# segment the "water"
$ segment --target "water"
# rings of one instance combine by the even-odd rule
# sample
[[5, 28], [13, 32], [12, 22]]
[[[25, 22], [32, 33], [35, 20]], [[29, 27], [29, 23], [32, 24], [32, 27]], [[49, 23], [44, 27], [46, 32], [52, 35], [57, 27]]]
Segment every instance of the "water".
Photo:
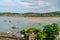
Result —
[[[10, 27], [15, 26], [18, 28], [16, 29], [17, 31], [20, 30], [27, 29], [31, 27], [43, 28], [43, 26], [49, 24], [53, 23], [57, 23], [60, 24], [60, 17], [51, 17], [53, 18], [49, 17], [25, 17], [27, 18], [21, 17], [16, 18], [18, 17], [14, 18], [16, 17], [8, 17], [0, 16], [0, 31], [6, 32], [11, 31], [12, 31], [12, 28]], [[59, 24], [59, 26], [60, 26], [60, 25]]]

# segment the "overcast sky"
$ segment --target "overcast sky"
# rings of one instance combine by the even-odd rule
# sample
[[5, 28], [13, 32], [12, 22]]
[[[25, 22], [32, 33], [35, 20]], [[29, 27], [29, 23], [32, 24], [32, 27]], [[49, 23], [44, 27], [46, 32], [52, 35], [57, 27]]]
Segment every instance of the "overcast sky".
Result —
[[49, 12], [56, 11], [60, 11], [60, 0], [0, 0], [0, 12], [16, 12], [20, 13], [29, 12], [39, 12], [37, 13], [45, 12]]

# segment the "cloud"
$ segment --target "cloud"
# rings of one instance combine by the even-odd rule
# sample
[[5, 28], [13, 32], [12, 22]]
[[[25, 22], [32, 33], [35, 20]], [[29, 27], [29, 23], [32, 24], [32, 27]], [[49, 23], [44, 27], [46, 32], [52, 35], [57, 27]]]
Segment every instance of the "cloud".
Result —
[[1, 2], [0, 0], [0, 5], [7, 6], [14, 6], [15, 4], [13, 1], [9, 0], [2, 0]]
[[[55, 6], [53, 6], [55, 5], [50, 2], [43, 0], [0, 0], [0, 9], [1, 7], [0, 12], [2, 10], [3, 11], [7, 11], [5, 10], [12, 12], [10, 11], [14, 12], [12, 11], [17, 12], [45, 12], [54, 11], [58, 11], [60, 9]], [[10, 9], [10, 10], [9, 11], [9, 9]]]

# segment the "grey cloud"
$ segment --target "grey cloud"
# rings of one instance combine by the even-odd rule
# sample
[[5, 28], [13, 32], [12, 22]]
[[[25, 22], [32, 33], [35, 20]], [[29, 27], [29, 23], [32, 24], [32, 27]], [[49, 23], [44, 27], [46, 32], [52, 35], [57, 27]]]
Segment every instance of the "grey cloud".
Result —
[[[10, 0], [10, 2], [8, 1], [7, 0], [3, 2], [2, 0], [2, 4], [0, 1], [0, 4], [4, 6], [5, 7], [6, 5], [6, 7], [12, 9], [9, 11], [14, 10], [15, 10], [17, 12], [30, 12], [28, 11], [33, 12], [44, 12], [53, 11], [60, 10], [58, 8], [53, 5], [53, 4], [48, 1], [44, 0]], [[7, 2], [8, 4], [3, 3], [6, 2], [7, 1]], [[8, 5], [9, 5], [11, 6], [7, 6]], [[10, 7], [11, 7], [12, 8], [10, 8]], [[14, 9], [14, 8], [15, 8], [16, 9]]]

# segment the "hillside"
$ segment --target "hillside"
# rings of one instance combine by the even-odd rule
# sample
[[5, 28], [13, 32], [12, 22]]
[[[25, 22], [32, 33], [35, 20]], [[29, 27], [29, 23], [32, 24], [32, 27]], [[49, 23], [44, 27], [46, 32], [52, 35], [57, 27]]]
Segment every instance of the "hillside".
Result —
[[25, 18], [26, 16], [30, 17], [29, 16], [35, 17], [33, 16], [38, 17], [49, 17], [58, 16], [59, 17], [60, 16], [60, 12], [50, 12], [48, 13], [26, 13], [24, 14]]
[[30, 12], [26, 13], [9, 13], [11, 12], [0, 13], [0, 16], [19, 16], [30, 17], [56, 17], [54, 16], [60, 17], [60, 11], [56, 12], [52, 12], [44, 13], [34, 13]]

